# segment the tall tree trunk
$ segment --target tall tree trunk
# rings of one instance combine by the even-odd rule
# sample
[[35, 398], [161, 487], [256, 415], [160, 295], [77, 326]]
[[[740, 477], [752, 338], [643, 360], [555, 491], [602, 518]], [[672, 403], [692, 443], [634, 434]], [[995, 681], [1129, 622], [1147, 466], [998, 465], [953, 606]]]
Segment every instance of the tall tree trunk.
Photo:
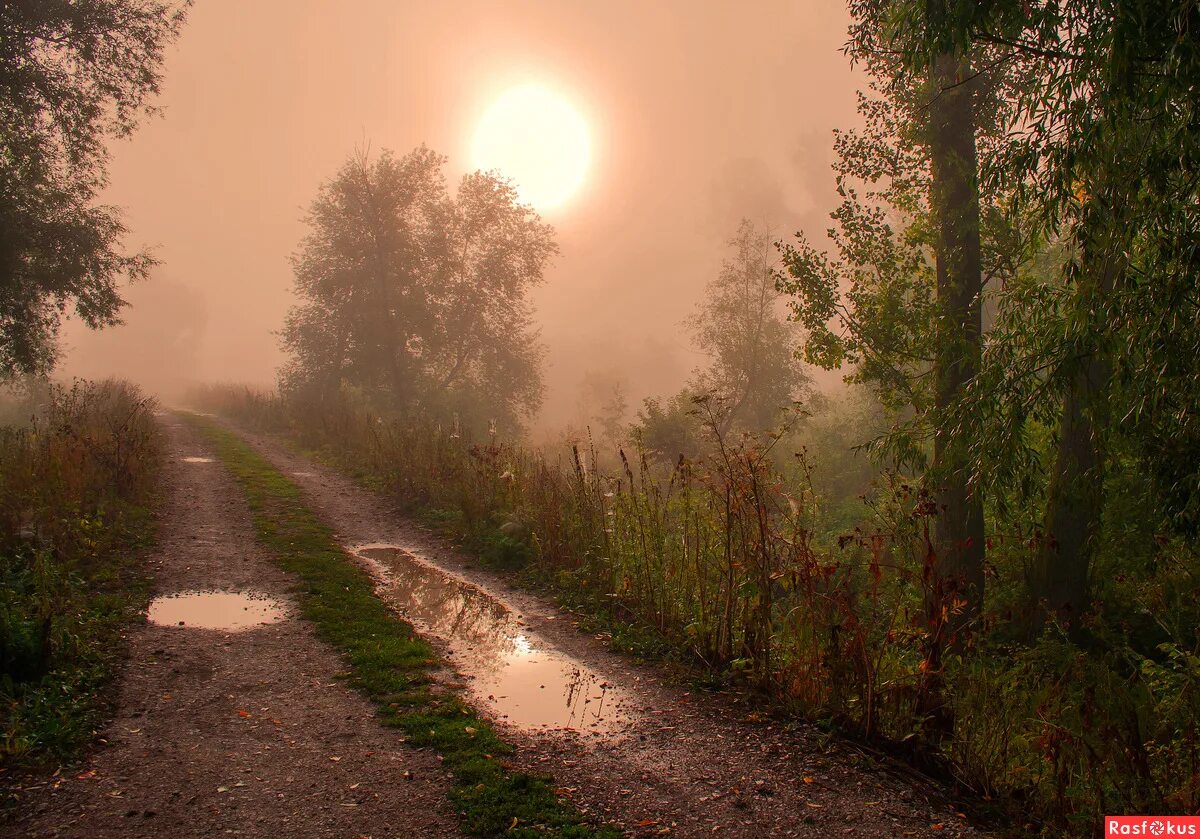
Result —
[[[1079, 619], [1089, 606], [1089, 571], [1103, 508], [1104, 455], [1101, 438], [1108, 421], [1108, 393], [1111, 375], [1111, 363], [1104, 352], [1094, 348], [1076, 362], [1064, 399], [1055, 459], [1050, 476], [1042, 540], [1032, 573], [1032, 593], [1036, 601], [1033, 616], [1033, 630], [1039, 631], [1047, 619], [1059, 619], [1072, 629], [1079, 629]], [[1094, 311], [1103, 297], [1111, 293], [1125, 261], [1112, 236], [1084, 243], [1082, 268], [1076, 304], [1083, 312]]]
[[[970, 62], [961, 51], [945, 51], [937, 55], [931, 66], [930, 138], [932, 202], [936, 220], [936, 270], [940, 320], [935, 359], [935, 431], [933, 471], [937, 512], [928, 606], [933, 622], [945, 620], [946, 640], [954, 646], [961, 641], [961, 630], [980, 612], [984, 588], [984, 527], [982, 497], [970, 486], [967, 444], [951, 427], [953, 408], [981, 365], [981, 306], [982, 276], [976, 130]], [[931, 0], [931, 14], [938, 1]]]

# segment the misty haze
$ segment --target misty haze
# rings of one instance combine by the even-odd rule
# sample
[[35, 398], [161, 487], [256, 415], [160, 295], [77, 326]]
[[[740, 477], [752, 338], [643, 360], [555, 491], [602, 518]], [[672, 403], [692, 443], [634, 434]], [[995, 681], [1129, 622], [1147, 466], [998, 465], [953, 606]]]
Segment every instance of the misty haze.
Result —
[[752, 4], [346, 0], [0, 0], [0, 836], [45, 837], [857, 836], [1056, 837], [1190, 835], [1200, 828], [1200, 256], [1198, 0], [850, 0], [766, 0]]

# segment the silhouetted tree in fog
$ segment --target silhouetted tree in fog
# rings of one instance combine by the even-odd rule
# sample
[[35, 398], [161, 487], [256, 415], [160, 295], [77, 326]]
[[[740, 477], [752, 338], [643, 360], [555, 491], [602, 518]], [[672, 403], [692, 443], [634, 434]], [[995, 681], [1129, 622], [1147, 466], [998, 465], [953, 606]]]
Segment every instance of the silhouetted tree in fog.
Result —
[[480, 427], [490, 420], [513, 429], [538, 406], [541, 397], [540, 348], [526, 295], [542, 279], [544, 266], [556, 249], [552, 229], [518, 201], [510, 184], [491, 174], [475, 173], [464, 176], [455, 195], [448, 194], [442, 172], [445, 159], [424, 146], [400, 158], [386, 151], [372, 162], [363, 153], [354, 157], [320, 191], [308, 214], [311, 230], [294, 257], [295, 287], [302, 302], [290, 311], [281, 337], [292, 358], [281, 376], [285, 390], [329, 394], [344, 382], [362, 389], [395, 412], [459, 419]]
[[708, 284], [703, 301], [689, 322], [697, 346], [711, 358], [709, 366], [700, 372], [690, 388], [697, 393], [709, 393], [722, 400], [726, 428], [734, 426], [757, 432], [771, 427], [782, 410], [791, 406], [810, 380], [795, 354], [796, 326], [787, 319], [773, 273], [775, 254], [769, 235], [744, 219], [729, 244], [733, 256], [725, 261], [718, 276]]

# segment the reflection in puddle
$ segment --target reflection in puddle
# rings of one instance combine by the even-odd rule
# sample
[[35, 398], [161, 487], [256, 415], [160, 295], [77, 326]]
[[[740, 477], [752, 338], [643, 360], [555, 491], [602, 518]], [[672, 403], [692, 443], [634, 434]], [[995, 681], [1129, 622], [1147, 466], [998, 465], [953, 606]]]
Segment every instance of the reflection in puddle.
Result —
[[210, 457], [194, 456], [188, 456], [183, 458], [182, 457], [183, 462], [190, 463], [212, 463], [214, 459]]
[[475, 699], [491, 707], [499, 719], [522, 729], [564, 729], [611, 734], [629, 727], [631, 720], [624, 693], [579, 662], [562, 653], [547, 648], [523, 626], [505, 605], [483, 590], [450, 575], [393, 546], [369, 545], [355, 549], [355, 553], [372, 564], [380, 576], [379, 594], [421, 628], [446, 642], [454, 654], [459, 669], [470, 676]]
[[192, 591], [163, 596], [151, 601], [147, 616], [149, 622], [157, 625], [230, 631], [238, 631], [279, 621], [285, 616], [285, 611], [281, 604], [265, 596], [246, 592]]

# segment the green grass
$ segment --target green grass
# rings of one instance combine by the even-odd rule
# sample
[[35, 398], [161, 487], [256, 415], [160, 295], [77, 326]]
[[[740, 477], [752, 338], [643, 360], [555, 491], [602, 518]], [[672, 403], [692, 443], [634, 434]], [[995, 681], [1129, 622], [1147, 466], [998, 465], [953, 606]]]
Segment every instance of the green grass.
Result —
[[431, 673], [440, 666], [434, 649], [375, 596], [369, 575], [343, 553], [330, 531], [302, 502], [299, 489], [234, 434], [199, 416], [187, 415], [186, 419], [213, 444], [220, 459], [238, 480], [253, 511], [257, 533], [282, 568], [298, 577], [296, 594], [303, 616], [314, 623], [320, 636], [342, 653], [349, 666], [346, 681], [376, 704], [383, 724], [401, 729], [410, 745], [436, 749], [454, 778], [450, 795], [465, 831], [478, 836], [512, 836], [613, 837], [620, 835], [610, 827], [592, 825], [578, 810], [555, 794], [552, 778], [511, 770], [504, 758], [513, 752], [458, 694], [438, 688]]

